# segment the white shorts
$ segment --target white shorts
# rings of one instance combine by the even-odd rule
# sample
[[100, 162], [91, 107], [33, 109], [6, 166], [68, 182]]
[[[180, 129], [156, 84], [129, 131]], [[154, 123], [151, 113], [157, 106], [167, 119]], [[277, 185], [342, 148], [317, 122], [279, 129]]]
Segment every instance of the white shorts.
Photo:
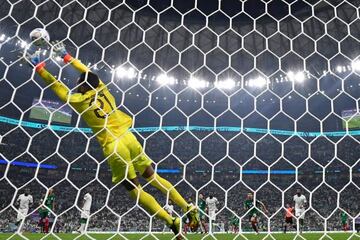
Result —
[[210, 209], [208, 213], [209, 215], [209, 220], [215, 221], [216, 219], [216, 210], [211, 210], [210, 212]]
[[28, 210], [30, 209], [18, 209], [17, 220], [17, 222], [22, 220], [25, 219], [28, 213]]
[[84, 219], [88, 219], [90, 215], [90, 211], [88, 210], [82, 210], [81, 214], [81, 218]]
[[300, 219], [304, 219], [305, 215], [305, 209], [295, 209], [295, 216]]

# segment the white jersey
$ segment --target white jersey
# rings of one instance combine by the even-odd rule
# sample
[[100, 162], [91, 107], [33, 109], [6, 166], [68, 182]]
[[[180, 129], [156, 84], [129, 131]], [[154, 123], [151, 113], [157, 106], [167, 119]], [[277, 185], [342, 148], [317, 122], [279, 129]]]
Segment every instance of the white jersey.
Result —
[[163, 208], [170, 214], [168, 215], [172, 216], [174, 210], [174, 206], [172, 205], [167, 205]]
[[19, 209], [29, 209], [29, 205], [33, 203], [33, 198], [30, 194], [26, 196], [24, 195], [26, 194], [22, 194], [18, 197], [17, 201], [19, 204]]
[[306, 197], [303, 195], [297, 196], [299, 195], [294, 195], [293, 200], [295, 203], [295, 210], [298, 209], [303, 209], [305, 208], [305, 204], [307, 203]]
[[216, 206], [218, 202], [217, 198], [214, 197], [210, 199], [210, 197], [206, 198], [206, 204], [208, 208], [208, 210], [209, 212], [214, 211], [218, 210], [217, 209], [217, 207]]
[[84, 196], [84, 204], [82, 210], [84, 211], [88, 211], [89, 213], [91, 208], [92, 202], [92, 197], [90, 193], [86, 193]]

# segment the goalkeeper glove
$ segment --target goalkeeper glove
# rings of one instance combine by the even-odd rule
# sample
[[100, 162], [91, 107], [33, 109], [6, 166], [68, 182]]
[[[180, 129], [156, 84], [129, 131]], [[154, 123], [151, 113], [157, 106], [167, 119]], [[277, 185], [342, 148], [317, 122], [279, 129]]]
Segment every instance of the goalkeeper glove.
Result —
[[68, 55], [68, 53], [66, 49], [64, 44], [62, 42], [56, 41], [51, 43], [53, 43], [53, 51], [59, 56], [63, 58], [67, 55]]
[[24, 57], [26, 61], [29, 65], [31, 67], [35, 67], [37, 71], [44, 67], [45, 66], [45, 62], [41, 62], [41, 57], [40, 59], [41, 52], [42, 51], [38, 50], [31, 54], [29, 52], [23, 53], [25, 52], [22, 52], [22, 56]]
[[32, 54], [28, 52], [25, 53], [25, 57], [23, 51], [22, 54], [25, 58], [26, 61], [27, 59], [27, 63], [32, 67], [36, 66], [41, 63], [40, 52], [41, 54], [40, 50], [38, 50], [33, 53]]

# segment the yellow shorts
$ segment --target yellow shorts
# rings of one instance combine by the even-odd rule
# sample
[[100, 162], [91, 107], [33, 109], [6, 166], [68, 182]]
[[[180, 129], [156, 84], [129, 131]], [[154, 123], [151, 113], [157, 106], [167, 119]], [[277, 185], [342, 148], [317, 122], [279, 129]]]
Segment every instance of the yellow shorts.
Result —
[[137, 171], [142, 175], [146, 168], [152, 164], [152, 160], [144, 154], [143, 149], [141, 145], [136, 138], [131, 132], [127, 132], [117, 140], [108, 144], [104, 146], [103, 151], [106, 158], [111, 169], [112, 173], [112, 182], [117, 183], [121, 181], [126, 177], [126, 179], [133, 179], [137, 176], [136, 171]]

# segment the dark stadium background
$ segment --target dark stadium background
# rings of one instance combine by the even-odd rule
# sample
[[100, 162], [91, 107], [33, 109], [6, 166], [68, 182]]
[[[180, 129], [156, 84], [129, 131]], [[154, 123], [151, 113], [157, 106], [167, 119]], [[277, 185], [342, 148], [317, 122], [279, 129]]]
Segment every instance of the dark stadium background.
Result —
[[[267, 7], [268, 14], [261, 16], [265, 11], [265, 3], [250, 0], [243, 4], [234, 0], [221, 1], [221, 11], [211, 15], [217, 9], [217, 1], [198, 0], [198, 10], [194, 9], [193, 1], [174, 0], [174, 8], [167, 9], [171, 1], [149, 1], [149, 5], [137, 12], [147, 1], [123, 1], [126, 5], [114, 0], [92, 1], [57, 1], [61, 9], [52, 1], [45, 2], [24, 0], [16, 3], [9, 15], [10, 5], [6, 0], [0, 8], [0, 33], [11, 39], [0, 41], [0, 116], [28, 121], [33, 99], [39, 97], [45, 85], [25, 63], [18, 61], [22, 42], [33, 28], [45, 25], [53, 40], [64, 40], [69, 51], [91, 67], [108, 86], [117, 99], [120, 109], [134, 116], [134, 127], [198, 126], [211, 127], [233, 127], [271, 129], [302, 132], [332, 132], [343, 131], [341, 115], [342, 110], [358, 109], [360, 93], [360, 75], [350, 67], [360, 54], [360, 21], [357, 17], [359, 1], [331, 1], [333, 6], [323, 1], [271, 1]], [[354, 217], [359, 214], [360, 185], [359, 136], [328, 136], [308, 137], [224, 131], [160, 131], [138, 133], [147, 153], [157, 164], [157, 169], [174, 169], [174, 173], [162, 173], [174, 183], [178, 183], [179, 191], [195, 201], [195, 189], [207, 195], [213, 193], [221, 202], [220, 219], [226, 222], [232, 211], [242, 218], [245, 213], [241, 204], [247, 193], [256, 190], [256, 197], [264, 202], [274, 216], [270, 221], [271, 230], [281, 229], [284, 203], [291, 203], [296, 187], [303, 188], [312, 206], [307, 215], [307, 230], [323, 230], [326, 217], [328, 230], [339, 229], [340, 207]], [[0, 122], [1, 156], [4, 160], [55, 165], [57, 169], [31, 168], [0, 164], [1, 203], [0, 208], [0, 229], [16, 216], [12, 203], [17, 195], [16, 188], [30, 187], [36, 201], [54, 184], [59, 206], [55, 210], [65, 230], [78, 222], [79, 210], [74, 207], [88, 187], [96, 189], [93, 211], [99, 210], [90, 221], [90, 227], [116, 231], [118, 215], [122, 217], [121, 230], [147, 231], [150, 219], [137, 207], [129, 214], [125, 212], [135, 205], [124, 195], [124, 191], [119, 185], [112, 189], [110, 174], [99, 147], [91, 135], [27, 128]], [[77, 72], [67, 66], [61, 71], [61, 79], [71, 88], [75, 87]], [[141, 70], [141, 77], [132, 78], [120, 77], [114, 69], [121, 66]], [[209, 87], [194, 90], [186, 86], [190, 76], [208, 81]], [[155, 77], [164, 72], [177, 79], [176, 84], [160, 86]], [[291, 82], [286, 76], [288, 71], [306, 71], [306, 79], [302, 82]], [[236, 81], [232, 89], [219, 89], [214, 87], [215, 82], [230, 78]], [[47, 64], [51, 71], [59, 77], [61, 62], [48, 59]], [[249, 83], [259, 76], [269, 79], [268, 86], [256, 87]], [[74, 113], [71, 126], [86, 127]], [[45, 88], [43, 98], [55, 100], [57, 96]], [[150, 187], [145, 188], [152, 192], [165, 204], [165, 198]], [[294, 172], [297, 168], [297, 174], [277, 174], [276, 170]], [[153, 229], [160, 229], [162, 224], [156, 221]], [[285, 2], [291, 3], [290, 14]], [[210, 15], [207, 28], [205, 15]], [[140, 214], [134, 220], [134, 210]], [[34, 3], [40, 5], [35, 13]], [[107, 8], [114, 8], [109, 15]], [[139, 222], [142, 216], [148, 220]], [[43, 58], [50, 56], [48, 50]], [[124, 219], [130, 219], [125, 226]]]

